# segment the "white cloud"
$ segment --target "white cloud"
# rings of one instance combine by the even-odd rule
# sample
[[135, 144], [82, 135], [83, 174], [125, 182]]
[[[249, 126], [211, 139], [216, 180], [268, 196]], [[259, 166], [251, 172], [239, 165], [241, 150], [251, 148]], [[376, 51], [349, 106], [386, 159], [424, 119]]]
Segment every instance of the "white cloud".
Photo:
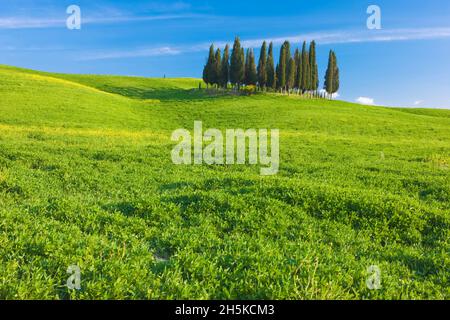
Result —
[[[282, 36], [263, 39], [243, 39], [242, 44], [246, 47], [259, 47], [264, 40], [275, 43], [273, 45], [280, 45], [286, 40], [295, 43], [314, 40], [321, 44], [353, 43], [366, 42], [381, 42], [434, 39], [450, 38], [450, 27], [436, 27], [434, 28], [417, 28], [385, 29], [374, 32], [370, 30], [332, 30], [310, 33]], [[135, 22], [140, 22], [164, 20], [218, 18], [209, 15], [190, 13], [174, 13], [190, 8], [190, 4], [181, 1], [162, 5], [155, 3], [151, 3], [145, 8], [152, 11], [167, 12], [175, 12], [172, 14], [162, 14], [138, 15], [127, 12], [122, 12], [113, 8], [102, 8], [100, 15], [89, 17], [82, 15], [82, 22], [88, 24], [109, 24]], [[0, 29], [16, 29], [39, 28], [65, 27], [66, 15], [61, 18], [41, 18], [37, 19], [32, 17], [0, 17]], [[198, 44], [193, 47], [197, 47], [203, 44]], [[228, 17], [222, 17], [227, 21]], [[189, 46], [185, 50], [190, 51]]]
[[[419, 40], [445, 38], [450, 38], [450, 28], [426, 28], [424, 29], [405, 29], [381, 30], [376, 32], [346, 31], [307, 33], [294, 36], [286, 36], [264, 39], [242, 39], [241, 44], [245, 47], [260, 48], [262, 41], [272, 42], [276, 45], [281, 45], [286, 39], [292, 43], [298, 44], [304, 41], [310, 41], [314, 40], [320, 44], [352, 43], [413, 40]], [[121, 58], [135, 55], [140, 57], [145, 55], [145, 51], [139, 49], [132, 50], [116, 51], [113, 56], [107, 52], [103, 54], [91, 55], [83, 59], [88, 60]], [[199, 43], [183, 46], [170, 46], [177, 53], [201, 52], [209, 49], [210, 43]], [[151, 57], [153, 53], [165, 48], [152, 47], [146, 50]], [[228, 43], [224, 41], [213, 41], [216, 47], [223, 47]], [[198, 16], [193, 15], [189, 16], [184, 16], [193, 18]], [[182, 18], [182, 16], [170, 16]], [[169, 54], [174, 54], [170, 51]]]
[[117, 23], [138, 22], [158, 21], [165, 20], [190, 19], [204, 18], [208, 16], [198, 14], [174, 14], [170, 15], [159, 15], [137, 16], [125, 16], [127, 15], [122, 16], [100, 17], [85, 18], [82, 23], [93, 24], [113, 24]]
[[422, 105], [424, 101], [423, 100], [419, 100], [414, 102], [414, 106], [418, 106]]
[[247, 47], [259, 47], [264, 40], [275, 43], [273, 45], [280, 45], [286, 40], [287, 40], [293, 43], [300, 43], [304, 41], [310, 41], [314, 40], [321, 44], [351, 43], [368, 42], [382, 42], [431, 39], [450, 38], [450, 28], [446, 27], [441, 28], [427, 28], [405, 29], [386, 29], [375, 32], [354, 30], [342, 31], [331, 31], [311, 33], [302, 34], [291, 36], [276, 37], [267, 39], [255, 39], [242, 41], [242, 44]]
[[26, 29], [49, 28], [59, 26], [65, 26], [65, 19], [35, 19], [31, 18], [9, 17], [0, 18], [0, 29]]
[[103, 60], [108, 59], [127, 58], [150, 57], [158, 56], [162, 56], [177, 55], [182, 53], [178, 50], [170, 47], [157, 47], [155, 48], [147, 48], [129, 51], [120, 51], [114, 52], [114, 51], [95, 54], [83, 57], [79, 60]]
[[365, 97], [360, 97], [356, 99], [356, 103], [357, 102], [364, 105], [374, 105], [375, 103], [374, 99], [373, 98]]
[[169, 12], [187, 10], [191, 8], [191, 4], [186, 2], [180, 1], [176, 1], [178, 2], [169, 3], [151, 2], [144, 5], [143, 4], [143, 9], [160, 12]]
[[[189, 19], [195, 19], [204, 18], [208, 16], [197, 14], [165, 14], [160, 15], [149, 15], [143, 16], [121, 15], [117, 15], [93, 17], [82, 17], [82, 24], [104, 24], [127, 23], [137, 22], [160, 21], [166, 20]], [[39, 19], [20, 17], [0, 17], [0, 29], [40, 29], [45, 28], [66, 27], [66, 19], [55, 19], [49, 18], [43, 19]]]

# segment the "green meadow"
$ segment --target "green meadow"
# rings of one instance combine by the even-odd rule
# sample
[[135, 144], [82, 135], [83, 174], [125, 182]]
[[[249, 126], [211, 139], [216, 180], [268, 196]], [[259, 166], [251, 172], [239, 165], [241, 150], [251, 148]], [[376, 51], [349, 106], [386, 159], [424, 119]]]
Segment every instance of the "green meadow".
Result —
[[[363, 106], [345, 102], [265, 94], [239, 96], [198, 90], [199, 79], [155, 79], [128, 77], [51, 74], [0, 65], [0, 299], [450, 299], [450, 111]], [[260, 176], [260, 166], [245, 165], [179, 166], [172, 164], [171, 151], [176, 144], [170, 134], [179, 127], [192, 131], [195, 120], [201, 120], [205, 128], [280, 129], [280, 168], [277, 176]], [[68, 269], [72, 264], [81, 268], [81, 290], [67, 289]], [[367, 268], [374, 265], [380, 268], [381, 289], [370, 290], [366, 283], [371, 275]]]

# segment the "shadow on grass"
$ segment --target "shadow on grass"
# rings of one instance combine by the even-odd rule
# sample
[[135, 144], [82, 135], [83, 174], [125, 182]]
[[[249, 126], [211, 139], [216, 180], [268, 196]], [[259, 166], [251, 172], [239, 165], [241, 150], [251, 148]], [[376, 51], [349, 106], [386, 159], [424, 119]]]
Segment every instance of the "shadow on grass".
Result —
[[166, 101], [169, 100], [199, 100], [212, 99], [217, 97], [230, 96], [228, 92], [210, 90], [202, 89], [204, 90], [192, 89], [166, 88], [149, 88], [125, 87], [103, 86], [100, 89], [107, 92], [117, 94], [134, 99], [144, 100], [151, 99]]

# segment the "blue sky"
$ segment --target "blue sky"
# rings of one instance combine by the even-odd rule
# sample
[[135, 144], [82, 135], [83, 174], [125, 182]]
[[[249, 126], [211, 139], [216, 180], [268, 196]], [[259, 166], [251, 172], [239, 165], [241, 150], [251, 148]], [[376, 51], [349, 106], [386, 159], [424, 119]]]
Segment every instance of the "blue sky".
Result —
[[[450, 1], [446, 0], [357, 0], [332, 1], [328, 0], [291, 1], [239, 0], [216, 1], [196, 0], [165, 1], [71, 0], [0, 0], [0, 63], [54, 72], [135, 75], [159, 77], [165, 75], [169, 77], [200, 77], [209, 44], [213, 42], [220, 46], [232, 41], [237, 34], [245, 45], [259, 49], [262, 40], [274, 41], [277, 47], [285, 39], [291, 40], [293, 46], [300, 46], [302, 41], [315, 39], [318, 44], [318, 56], [321, 80], [325, 72], [328, 50], [335, 49], [341, 69], [341, 87], [339, 98], [345, 100], [396, 106], [450, 108]], [[67, 7], [74, 4], [81, 8], [82, 30], [66, 29]], [[373, 4], [381, 8], [382, 30], [369, 30], [366, 25], [368, 6]]]

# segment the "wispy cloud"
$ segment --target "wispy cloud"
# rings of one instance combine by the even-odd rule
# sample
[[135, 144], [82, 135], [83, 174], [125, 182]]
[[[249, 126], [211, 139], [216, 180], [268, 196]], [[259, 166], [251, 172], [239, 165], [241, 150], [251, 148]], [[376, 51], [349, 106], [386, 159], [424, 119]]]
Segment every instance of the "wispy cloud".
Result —
[[162, 56], [177, 55], [183, 53], [175, 48], [167, 47], [155, 47], [157, 48], [140, 49], [127, 52], [121, 51], [114, 52], [114, 51], [107, 52], [90, 55], [80, 59], [81, 60], [103, 60], [107, 59], [128, 58], [149, 57], [158, 56]]
[[83, 23], [92, 24], [110, 24], [132, 22], [143, 22], [156, 21], [167, 20], [190, 19], [196, 19], [208, 17], [201, 14], [167, 14], [165, 15], [160, 15], [138, 16], [116, 16], [104, 18], [104, 17], [95, 18], [95, 17], [91, 18], [87, 18], [83, 19]]
[[[268, 38], [250, 39], [243, 39], [241, 42], [244, 47], [258, 48], [263, 41], [272, 42], [275, 46], [280, 45], [287, 40], [293, 43], [298, 43], [315, 40], [319, 44], [338, 44], [353, 43], [376, 42], [406, 41], [409, 40], [422, 40], [450, 38], [450, 28], [425, 28], [421, 29], [399, 29], [387, 30], [365, 31], [336, 31], [309, 33], [301, 34], [293, 36], [284, 36]], [[108, 52], [89, 55], [85, 56], [83, 60], [109, 59], [136, 56], [136, 57], [161, 55], [160, 51], [165, 51], [170, 55], [193, 52], [200, 52], [208, 49], [211, 43], [199, 43], [195, 44], [178, 46], [176, 45], [160, 47], [139, 48], [135, 50], [116, 51], [113, 55]], [[223, 47], [228, 43], [223, 41], [212, 41], [218, 47]]]
[[[143, 22], [186, 19], [195, 19], [204, 18], [207, 16], [200, 14], [162, 14], [158, 15], [148, 15], [142, 16], [124, 15], [93, 17], [84, 17], [82, 14], [82, 24], [111, 24], [124, 23]], [[66, 27], [66, 19], [57, 19], [53, 18], [39, 19], [32, 18], [10, 17], [0, 17], [0, 29], [40, 29], [47, 28]]]
[[183, 1], [176, 1], [178, 2], [168, 3], [152, 2], [145, 4], [143, 8], [142, 9], [154, 11], [159, 12], [172, 12], [179, 11], [188, 10], [191, 8], [191, 4]]
[[44, 28], [48, 28], [60, 26], [65, 26], [65, 21], [67, 20], [61, 19], [37, 19], [31, 18], [9, 17], [0, 17], [0, 29], [29, 29]]
[[296, 43], [315, 40], [322, 44], [352, 43], [365, 42], [385, 42], [396, 41], [419, 40], [446, 38], [450, 37], [450, 27], [444, 27], [442, 28], [418, 28], [382, 30], [368, 30], [358, 31], [354, 30], [348, 31], [338, 31], [322, 32], [302, 34], [292, 36], [278, 37], [266, 39], [257, 39], [244, 41], [244, 45], [250, 47], [255, 47], [260, 45], [263, 40], [272, 42], [276, 45], [280, 45], [286, 40]]

